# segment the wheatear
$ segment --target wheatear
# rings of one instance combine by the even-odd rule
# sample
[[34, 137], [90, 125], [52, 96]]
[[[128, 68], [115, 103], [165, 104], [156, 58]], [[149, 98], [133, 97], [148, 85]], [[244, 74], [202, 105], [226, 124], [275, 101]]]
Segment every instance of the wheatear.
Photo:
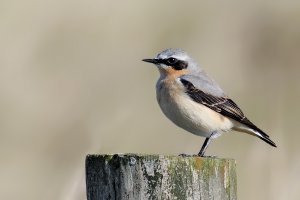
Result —
[[241, 110], [223, 91], [215, 81], [208, 77], [204, 70], [184, 51], [179, 49], [167, 49], [158, 54], [154, 59], [143, 59], [143, 61], [155, 64], [158, 68], [160, 75], [156, 85], [156, 90], [157, 100], [163, 113], [174, 123], [178, 126], [196, 135], [206, 137], [204, 142], [198, 155], [203, 156], [211, 140], [230, 130], [234, 130], [250, 134], [258, 137], [267, 143], [275, 147], [277, 146], [269, 137], [269, 136], [248, 120]]

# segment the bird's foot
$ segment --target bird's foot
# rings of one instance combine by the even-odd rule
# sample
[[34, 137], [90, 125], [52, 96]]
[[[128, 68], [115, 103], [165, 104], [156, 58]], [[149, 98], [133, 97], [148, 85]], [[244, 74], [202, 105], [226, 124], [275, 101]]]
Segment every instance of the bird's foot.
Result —
[[190, 157], [191, 155], [183, 153], [182, 153], [177, 156], [186, 157]]
[[[200, 156], [197, 154], [189, 154], [181, 153], [183, 154], [179, 154], [178, 156], [185, 157], [198, 157]], [[203, 156], [201, 156], [199, 157], [203, 157]], [[204, 158], [205, 157], [207, 156], [204, 156]]]
[[206, 158], [217, 158], [217, 156], [215, 155], [204, 155], [199, 157]]

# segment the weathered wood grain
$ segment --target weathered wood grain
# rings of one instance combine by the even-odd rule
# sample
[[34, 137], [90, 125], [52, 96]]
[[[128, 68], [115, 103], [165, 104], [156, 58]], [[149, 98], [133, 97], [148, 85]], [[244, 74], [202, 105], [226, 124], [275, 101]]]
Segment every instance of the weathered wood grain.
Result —
[[153, 155], [146, 155], [128, 154], [122, 155], [88, 155], [86, 158], [86, 174], [87, 196], [88, 200], [104, 200], [111, 199], [122, 200], [155, 199], [162, 200], [166, 199], [195, 200], [237, 200], [236, 192], [237, 188], [236, 184], [236, 168], [235, 161], [231, 159], [210, 158], [173, 156]]

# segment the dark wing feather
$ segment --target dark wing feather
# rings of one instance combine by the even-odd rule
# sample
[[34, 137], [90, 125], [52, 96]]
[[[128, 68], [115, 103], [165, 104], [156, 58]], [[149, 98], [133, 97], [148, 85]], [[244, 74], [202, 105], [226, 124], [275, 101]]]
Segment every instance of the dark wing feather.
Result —
[[206, 93], [201, 90], [196, 88], [193, 84], [188, 81], [184, 79], [181, 79], [181, 81], [185, 87], [186, 91], [186, 92], [193, 100], [206, 106], [219, 113], [223, 115], [231, 118], [250, 127], [254, 125], [246, 118], [240, 108], [230, 99], [226, 97], [219, 97], [209, 94]]
[[184, 79], [180, 79], [183, 85], [185, 86], [186, 92], [194, 101], [200, 103], [221, 114], [225, 116], [235, 120], [259, 132], [263, 136], [269, 138], [267, 137], [270, 137], [257, 127], [250, 121], [246, 118], [241, 109], [230, 99], [226, 97], [218, 97], [211, 94], [208, 94], [199, 89], [198, 89], [190, 82]]
[[186, 90], [186, 93], [196, 102], [200, 103], [217, 112], [225, 116], [235, 120], [247, 126], [255, 131], [256, 131], [261, 135], [256, 135], [260, 138], [269, 144], [275, 147], [276, 147], [276, 145], [269, 137], [269, 136], [257, 127], [249, 120], [247, 119], [239, 107], [230, 99], [226, 97], [215, 96], [211, 94], [206, 93], [201, 90], [197, 88], [190, 82], [182, 78], [180, 79]]

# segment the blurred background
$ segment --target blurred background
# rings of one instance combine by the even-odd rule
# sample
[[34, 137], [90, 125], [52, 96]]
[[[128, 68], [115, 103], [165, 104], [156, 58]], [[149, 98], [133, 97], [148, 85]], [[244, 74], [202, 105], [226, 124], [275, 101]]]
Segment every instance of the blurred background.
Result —
[[0, 143], [0, 199], [41, 199], [50, 200], [54, 199], [71, 200], [85, 199], [84, 182], [84, 161], [87, 153], [135, 153], [162, 154], [197, 153], [204, 139], [188, 133], [172, 124], [161, 112], [156, 102], [155, 84], [159, 74], [153, 65], [141, 62], [142, 58], [152, 58], [159, 52], [167, 48], [181, 48], [190, 53], [244, 111], [252, 121], [268, 133], [278, 146], [276, 150], [255, 137], [244, 134], [229, 133], [217, 139], [210, 145], [207, 154], [236, 159], [238, 178], [238, 199], [249, 200], [253, 199], [292, 200], [300, 199], [299, 181], [300, 177], [300, 151], [299, 142], [300, 136], [297, 126], [299, 119], [300, 81], [299, 77], [300, 69], [300, 1], [157, 1], [83, 1], [59, 0], [47, 1], [29, 0], [25, 1], [9, 0], [0, 0]]

